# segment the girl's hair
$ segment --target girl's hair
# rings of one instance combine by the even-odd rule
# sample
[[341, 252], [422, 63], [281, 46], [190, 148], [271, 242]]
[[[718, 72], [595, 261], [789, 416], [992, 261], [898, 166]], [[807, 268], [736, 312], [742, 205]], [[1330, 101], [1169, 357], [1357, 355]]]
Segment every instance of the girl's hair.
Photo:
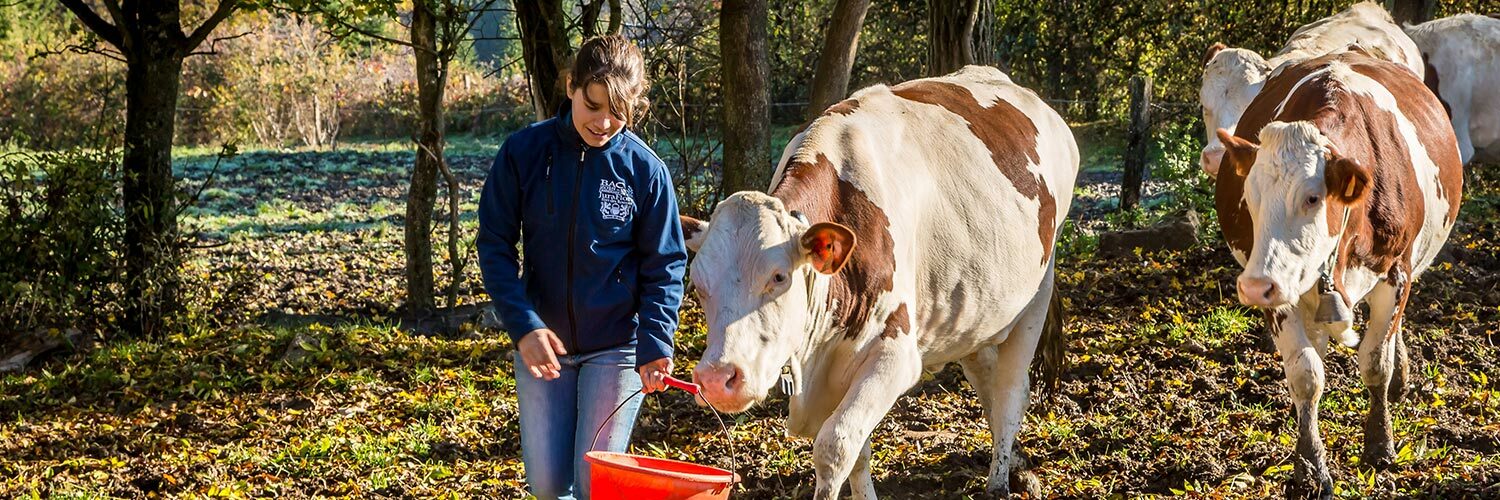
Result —
[[628, 126], [633, 126], [643, 114], [648, 104], [646, 96], [649, 84], [646, 78], [643, 56], [634, 43], [618, 34], [592, 37], [583, 43], [574, 59], [568, 81], [568, 91], [582, 89], [586, 92], [588, 84], [599, 83], [605, 86], [612, 110], [623, 118]]

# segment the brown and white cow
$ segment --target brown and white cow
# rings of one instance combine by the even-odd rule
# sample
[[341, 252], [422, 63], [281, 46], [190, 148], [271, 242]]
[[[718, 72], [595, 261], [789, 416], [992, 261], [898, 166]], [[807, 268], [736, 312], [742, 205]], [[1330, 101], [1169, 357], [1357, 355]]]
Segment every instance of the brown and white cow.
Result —
[[708, 347], [693, 374], [705, 397], [718, 408], [737, 413], [764, 399], [786, 366], [794, 377], [787, 427], [790, 434], [813, 438], [818, 499], [833, 498], [850, 478], [855, 498], [874, 497], [869, 465], [871, 433], [900, 395], [917, 383], [921, 374], [958, 361], [985, 407], [994, 445], [988, 489], [1008, 493], [1014, 442], [1028, 402], [1028, 370], [1040, 339], [1060, 336], [1060, 321], [1049, 317], [1054, 291], [1054, 242], [1070, 205], [1079, 159], [1075, 140], [1062, 118], [1035, 95], [995, 68], [970, 66], [947, 76], [866, 88], [830, 108], [787, 146], [768, 193], [737, 192], [716, 206], [709, 223], [684, 218], [689, 248], [697, 252], [689, 274], [708, 323]]
[[1245, 108], [1261, 89], [1267, 78], [1286, 66], [1355, 45], [1375, 57], [1400, 64], [1408, 68], [1420, 78], [1424, 75], [1424, 66], [1417, 46], [1394, 21], [1388, 12], [1374, 2], [1361, 2], [1333, 15], [1303, 26], [1293, 33], [1284, 47], [1268, 61], [1250, 49], [1224, 47], [1222, 43], [1214, 43], [1205, 54], [1202, 86], [1200, 92], [1206, 135], [1206, 144], [1200, 156], [1201, 167], [1211, 176], [1216, 176], [1225, 147], [1213, 133], [1219, 127], [1233, 132]]
[[1463, 14], [1403, 28], [1420, 49], [1426, 65], [1426, 83], [1448, 110], [1459, 145], [1462, 162], [1469, 163], [1479, 149], [1487, 160], [1500, 161], [1500, 18]]
[[[1448, 236], [1458, 212], [1462, 188], [1462, 172], [1456, 142], [1440, 103], [1416, 77], [1402, 67], [1354, 50], [1300, 62], [1272, 77], [1246, 110], [1235, 133], [1216, 131], [1228, 148], [1216, 185], [1216, 203], [1225, 240], [1244, 268], [1237, 281], [1240, 302], [1264, 309], [1281, 356], [1295, 408], [1298, 438], [1297, 484], [1316, 482], [1325, 498], [1332, 492], [1317, 424], [1317, 407], [1325, 385], [1324, 357], [1330, 338], [1358, 348], [1359, 369], [1371, 401], [1365, 424], [1363, 464], [1376, 467], [1389, 466], [1394, 456], [1388, 405], [1403, 398], [1408, 370], [1400, 326], [1413, 281], [1430, 265]], [[1370, 306], [1367, 327], [1362, 340], [1350, 329], [1352, 323], [1317, 321], [1322, 273], [1329, 273], [1334, 297], [1351, 308], [1363, 300]]]

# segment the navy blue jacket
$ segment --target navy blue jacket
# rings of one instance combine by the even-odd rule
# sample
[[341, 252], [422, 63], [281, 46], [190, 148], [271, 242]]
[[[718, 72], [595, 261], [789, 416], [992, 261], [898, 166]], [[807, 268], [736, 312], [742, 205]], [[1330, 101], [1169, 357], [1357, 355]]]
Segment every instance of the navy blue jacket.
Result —
[[569, 354], [580, 354], [635, 343], [637, 367], [672, 355], [687, 257], [670, 172], [652, 150], [630, 130], [622, 130], [600, 149], [584, 144], [566, 113], [511, 134], [502, 145], [486, 181], [479, 206], [478, 254], [485, 285], [500, 319], [514, 342], [535, 329], [550, 328], [559, 335]]

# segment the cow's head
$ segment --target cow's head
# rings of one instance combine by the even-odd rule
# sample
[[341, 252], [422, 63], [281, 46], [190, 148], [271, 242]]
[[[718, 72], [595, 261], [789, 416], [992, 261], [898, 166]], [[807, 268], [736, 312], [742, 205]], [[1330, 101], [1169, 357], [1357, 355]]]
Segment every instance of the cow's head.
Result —
[[1363, 200], [1371, 190], [1370, 169], [1341, 154], [1311, 122], [1300, 121], [1291, 123], [1272, 122], [1259, 131], [1259, 146], [1219, 128], [1217, 135], [1226, 146], [1225, 164], [1245, 177], [1243, 199], [1253, 222], [1254, 246], [1237, 281], [1239, 300], [1246, 305], [1267, 308], [1289, 305], [1313, 288], [1337, 246], [1344, 224], [1344, 209]]
[[740, 192], [719, 203], [709, 222], [683, 217], [684, 229], [693, 235], [686, 243], [697, 254], [689, 270], [694, 292], [705, 313], [708, 330], [707, 349], [693, 373], [694, 381], [701, 386], [701, 394], [719, 410], [738, 412], [765, 398], [781, 369], [809, 339], [808, 329], [819, 273], [826, 275], [839, 272], [856, 244], [854, 234], [845, 226], [827, 222], [810, 225], [786, 209], [780, 200], [760, 192]]
[[1200, 156], [1200, 164], [1209, 175], [1216, 177], [1225, 148], [1213, 132], [1220, 128], [1233, 132], [1239, 119], [1261, 88], [1271, 69], [1268, 63], [1253, 51], [1237, 48], [1226, 48], [1222, 43], [1216, 43], [1205, 52], [1203, 80], [1200, 90], [1200, 102], [1202, 106], [1207, 143]]

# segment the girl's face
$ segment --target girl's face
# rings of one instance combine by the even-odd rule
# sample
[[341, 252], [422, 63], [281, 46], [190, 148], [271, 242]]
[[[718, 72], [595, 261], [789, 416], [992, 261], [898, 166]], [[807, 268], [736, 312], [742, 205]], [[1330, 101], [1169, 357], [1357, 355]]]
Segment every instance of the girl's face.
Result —
[[612, 108], [606, 86], [601, 83], [590, 83], [584, 88], [570, 90], [571, 108], [573, 124], [585, 143], [593, 147], [601, 147], [624, 128], [625, 123], [621, 116]]

